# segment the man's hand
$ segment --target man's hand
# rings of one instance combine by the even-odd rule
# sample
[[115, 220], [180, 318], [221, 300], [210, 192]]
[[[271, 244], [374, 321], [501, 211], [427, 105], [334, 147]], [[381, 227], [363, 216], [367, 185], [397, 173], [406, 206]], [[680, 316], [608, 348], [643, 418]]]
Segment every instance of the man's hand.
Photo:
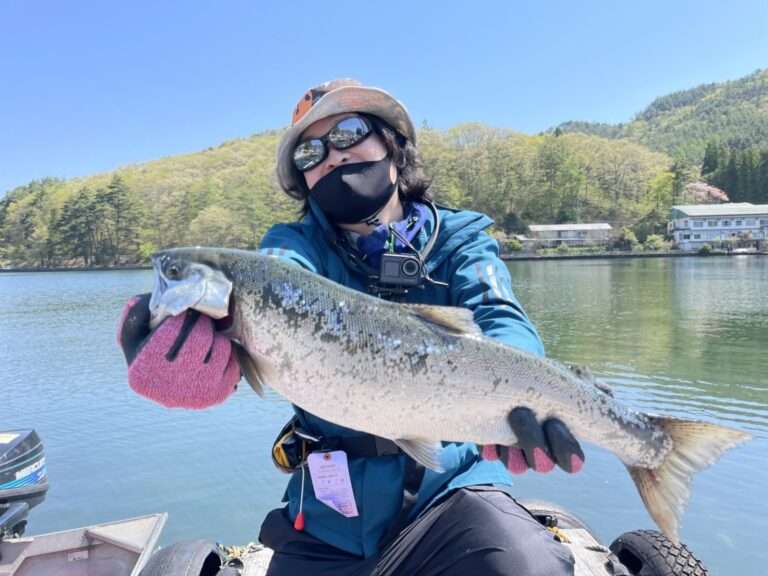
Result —
[[167, 407], [205, 408], [222, 402], [233, 393], [240, 379], [240, 368], [230, 340], [215, 331], [212, 319], [191, 310], [178, 316], [166, 318], [154, 331], [150, 331], [149, 294], [143, 294], [129, 299], [122, 313], [118, 330], [118, 343], [122, 349], [128, 365], [128, 382], [135, 392]]
[[582, 469], [585, 458], [579, 444], [562, 421], [552, 418], [545, 421], [540, 425], [532, 411], [525, 407], [519, 407], [512, 410], [508, 416], [509, 424], [518, 439], [517, 445], [512, 447], [493, 445], [483, 445], [481, 451], [482, 457], [487, 460], [501, 459], [512, 474], [521, 474], [531, 468], [538, 472], [546, 473], [551, 471], [556, 464], [568, 473], [575, 473]]

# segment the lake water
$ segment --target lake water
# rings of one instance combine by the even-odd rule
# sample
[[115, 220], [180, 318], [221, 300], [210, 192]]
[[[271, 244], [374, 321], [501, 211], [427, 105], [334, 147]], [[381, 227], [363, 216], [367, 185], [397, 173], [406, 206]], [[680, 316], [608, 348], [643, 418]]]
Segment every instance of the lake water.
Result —
[[[270, 448], [275, 434], [290, 414], [290, 407], [273, 392], [262, 401], [245, 385], [224, 405], [203, 411], [167, 410], [133, 394], [127, 385], [123, 358], [115, 342], [116, 321], [127, 297], [151, 289], [152, 277], [149, 271], [0, 274], [0, 430], [34, 426], [45, 442], [51, 487], [46, 501], [31, 513], [29, 533], [42, 533], [161, 511], [171, 514], [160, 543], [189, 538], [205, 538], [228, 543], [255, 541], [263, 514], [278, 504], [287, 478], [271, 465]], [[734, 450], [695, 478], [690, 505], [683, 522], [682, 538], [716, 575], [763, 576], [768, 565], [768, 548], [764, 543], [768, 504], [768, 258], [743, 256], [727, 258], [701, 258], [524, 262], [510, 263], [516, 293], [540, 330], [551, 357], [588, 366], [614, 388], [619, 399], [639, 409], [716, 422], [750, 431], [755, 440]], [[608, 452], [587, 446], [585, 471], [573, 477], [557, 471], [547, 475], [526, 474], [515, 482], [520, 497], [555, 501], [580, 515], [607, 545], [624, 530], [653, 527], [623, 465]]]

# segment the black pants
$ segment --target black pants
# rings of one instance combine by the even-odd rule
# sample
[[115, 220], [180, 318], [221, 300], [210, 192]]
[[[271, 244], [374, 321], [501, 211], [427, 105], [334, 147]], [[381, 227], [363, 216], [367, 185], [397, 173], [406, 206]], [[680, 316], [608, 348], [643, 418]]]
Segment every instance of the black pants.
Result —
[[409, 525], [379, 555], [366, 559], [341, 551], [305, 533], [295, 531], [284, 509], [274, 510], [268, 514], [261, 529], [260, 541], [275, 551], [266, 576], [295, 576], [300, 575], [323, 576], [474, 576], [561, 576], [574, 574], [574, 561], [571, 552], [505, 492], [488, 487], [470, 487], [457, 490], [422, 513]]

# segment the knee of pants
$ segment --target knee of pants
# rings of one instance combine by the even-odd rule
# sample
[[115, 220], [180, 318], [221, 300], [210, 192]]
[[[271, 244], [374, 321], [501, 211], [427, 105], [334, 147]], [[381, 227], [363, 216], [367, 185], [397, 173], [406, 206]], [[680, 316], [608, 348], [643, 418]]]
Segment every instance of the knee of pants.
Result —
[[574, 571], [574, 558], [570, 549], [564, 544], [556, 540], [553, 534], [543, 526], [509, 496], [502, 492], [470, 492], [468, 497], [476, 501], [471, 505], [475, 510], [473, 516], [473, 525], [479, 528], [474, 532], [483, 540], [481, 545], [489, 550], [478, 559], [484, 574], [524, 574], [532, 576], [549, 576], [572, 575]]

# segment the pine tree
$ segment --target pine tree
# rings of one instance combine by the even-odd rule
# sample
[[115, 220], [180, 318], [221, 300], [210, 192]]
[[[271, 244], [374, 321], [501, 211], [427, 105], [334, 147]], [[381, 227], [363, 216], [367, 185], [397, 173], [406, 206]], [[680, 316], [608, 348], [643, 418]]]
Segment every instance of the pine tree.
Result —
[[768, 204], [768, 148], [760, 152], [759, 164], [757, 171], [756, 186], [755, 203], [762, 204]]
[[758, 179], [759, 157], [757, 148], [748, 148], [742, 152], [742, 160], [740, 168], [740, 185], [744, 195], [744, 201], [751, 202], [757, 202], [758, 190]]
[[719, 181], [719, 187], [727, 193], [732, 202], [742, 202], [742, 192], [739, 186], [739, 163], [737, 158], [738, 152], [733, 150], [729, 155], [729, 160], [722, 172]]
[[99, 196], [103, 199], [108, 217], [109, 257], [115, 265], [119, 264], [121, 254], [125, 253], [130, 247], [130, 254], [136, 254], [138, 239], [138, 227], [140, 219], [140, 212], [138, 203], [119, 174], [115, 174], [106, 189]]
[[672, 204], [683, 204], [689, 201], [685, 196], [686, 186], [694, 180], [695, 173], [693, 168], [689, 162], [684, 158], [678, 157], [673, 163], [670, 169], [673, 177], [672, 184]]
[[704, 157], [701, 170], [701, 175], [706, 178], [709, 175], [713, 174], [720, 166], [720, 155], [721, 149], [719, 144], [715, 141], [709, 141], [706, 146]]
[[100, 236], [103, 230], [104, 216], [103, 204], [97, 201], [93, 192], [87, 188], [81, 188], [72, 198], [65, 203], [56, 224], [59, 234], [60, 248], [64, 256], [73, 259], [82, 258], [84, 266], [90, 266], [99, 261], [99, 255], [98, 249]]

